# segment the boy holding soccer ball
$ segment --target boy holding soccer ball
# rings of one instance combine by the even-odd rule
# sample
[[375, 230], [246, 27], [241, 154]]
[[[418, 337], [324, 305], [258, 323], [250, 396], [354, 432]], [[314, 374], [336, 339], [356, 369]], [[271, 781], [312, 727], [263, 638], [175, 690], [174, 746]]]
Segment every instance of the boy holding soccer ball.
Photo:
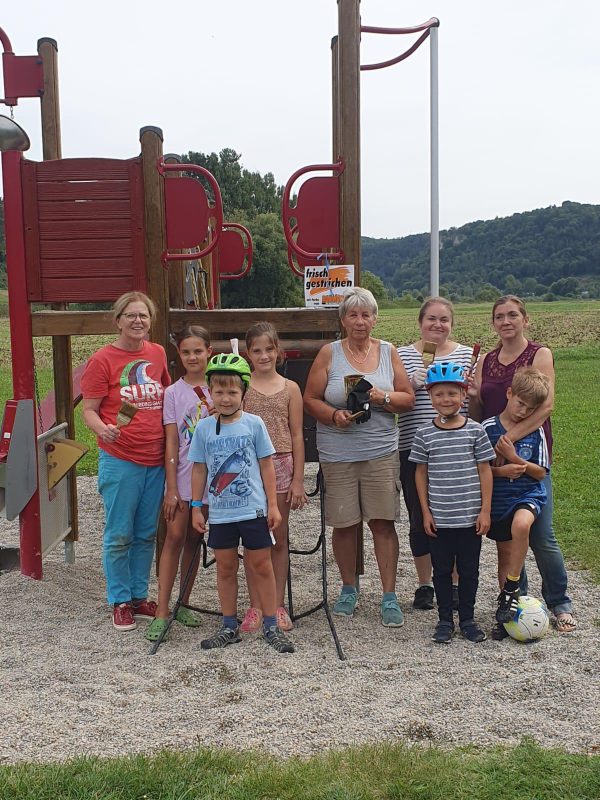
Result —
[[500, 592], [496, 614], [497, 625], [492, 632], [492, 638], [501, 639], [507, 635], [503, 625], [514, 618], [519, 600], [519, 580], [529, 545], [530, 530], [546, 501], [546, 491], [542, 482], [549, 470], [549, 455], [544, 429], [540, 428], [513, 443], [506, 434], [507, 430], [531, 415], [548, 398], [549, 382], [547, 376], [534, 367], [524, 367], [516, 371], [511, 386], [507, 391], [507, 404], [501, 415], [485, 420], [482, 424], [499, 457], [493, 469], [492, 525], [487, 537], [496, 541], [498, 553], [498, 572]]

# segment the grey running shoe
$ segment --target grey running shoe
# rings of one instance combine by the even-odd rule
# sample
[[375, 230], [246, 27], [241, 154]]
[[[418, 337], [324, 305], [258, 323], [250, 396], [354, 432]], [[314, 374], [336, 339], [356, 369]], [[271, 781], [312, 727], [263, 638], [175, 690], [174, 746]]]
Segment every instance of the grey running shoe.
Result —
[[280, 653], [291, 653], [295, 652], [295, 648], [293, 644], [277, 626], [273, 626], [268, 629], [263, 631], [263, 636], [266, 642], [275, 650]]
[[201, 649], [207, 649], [223, 648], [230, 644], [237, 643], [241, 641], [239, 626], [234, 629], [223, 627], [216, 633], [212, 636], [206, 639], [201, 641]]
[[415, 592], [413, 603], [413, 608], [420, 610], [432, 610], [434, 607], [434, 591], [433, 587], [426, 585], [421, 585]]

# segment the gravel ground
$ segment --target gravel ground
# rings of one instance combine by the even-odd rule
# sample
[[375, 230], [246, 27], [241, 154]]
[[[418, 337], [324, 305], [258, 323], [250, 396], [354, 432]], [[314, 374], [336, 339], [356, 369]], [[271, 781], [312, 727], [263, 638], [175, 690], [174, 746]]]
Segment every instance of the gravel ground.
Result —
[[[76, 564], [65, 565], [61, 547], [46, 557], [42, 582], [22, 578], [16, 571], [0, 575], [2, 602], [0, 660], [0, 763], [61, 760], [80, 755], [116, 756], [159, 749], [202, 746], [263, 749], [279, 756], [308, 756], [323, 750], [368, 742], [395, 741], [429, 743], [439, 746], [513, 744], [526, 734], [545, 746], [562, 746], [571, 751], [596, 752], [600, 749], [599, 678], [600, 627], [593, 623], [598, 614], [600, 591], [584, 572], [570, 571], [570, 589], [581, 627], [571, 636], [552, 632], [540, 642], [526, 646], [510, 640], [473, 645], [457, 637], [450, 646], [438, 646], [429, 641], [437, 613], [411, 609], [414, 580], [405, 519], [399, 525], [401, 548], [398, 593], [407, 618], [403, 629], [383, 629], [378, 616], [380, 589], [369, 535], [366, 539], [366, 574], [362, 580], [359, 610], [352, 620], [335, 620], [347, 661], [338, 660], [323, 611], [298, 622], [292, 635], [298, 649], [294, 655], [275, 655], [260, 639], [247, 635], [241, 644], [219, 651], [201, 652], [199, 640], [215, 628], [215, 617], [204, 616], [201, 628], [193, 630], [176, 625], [156, 656], [149, 658], [143, 623], [133, 633], [114, 632], [105, 601], [100, 557], [103, 516], [94, 478], [79, 478], [81, 540], [76, 546]], [[297, 613], [320, 596], [320, 557], [293, 557], [294, 596]], [[491, 628], [496, 592], [494, 546], [484, 541], [478, 615], [485, 628]], [[292, 543], [297, 546], [314, 542], [319, 526], [318, 503], [313, 499], [309, 508], [292, 519]], [[205, 607], [217, 608], [214, 567], [199, 576], [192, 600]], [[15, 545], [15, 525], [0, 525], [0, 544]], [[337, 595], [338, 575], [329, 552], [330, 594]], [[539, 579], [534, 565], [530, 565], [532, 593], [539, 596]]]

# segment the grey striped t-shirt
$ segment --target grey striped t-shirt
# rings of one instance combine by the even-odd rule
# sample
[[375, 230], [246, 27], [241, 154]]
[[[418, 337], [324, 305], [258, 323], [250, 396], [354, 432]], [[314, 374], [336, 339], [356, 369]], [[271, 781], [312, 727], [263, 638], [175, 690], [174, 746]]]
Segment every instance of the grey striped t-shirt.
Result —
[[432, 421], [421, 426], [416, 432], [409, 458], [411, 462], [428, 464], [428, 494], [429, 508], [437, 527], [467, 527], [474, 524], [481, 509], [481, 490], [477, 464], [495, 459], [495, 453], [482, 426], [473, 420], [467, 420], [461, 428], [449, 430], [440, 428]]

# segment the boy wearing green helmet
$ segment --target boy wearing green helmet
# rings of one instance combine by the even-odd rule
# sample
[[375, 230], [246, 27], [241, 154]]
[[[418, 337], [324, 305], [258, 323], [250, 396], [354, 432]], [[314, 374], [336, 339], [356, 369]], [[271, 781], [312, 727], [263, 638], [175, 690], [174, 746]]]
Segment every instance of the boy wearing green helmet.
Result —
[[245, 359], [236, 354], [221, 354], [211, 358], [207, 366], [206, 375], [216, 415], [201, 420], [195, 429], [188, 457], [192, 463], [192, 526], [201, 534], [206, 533], [206, 523], [200, 511], [205, 488], [207, 484], [210, 525], [208, 545], [214, 550], [217, 566], [217, 585], [223, 621], [219, 631], [201, 642], [202, 649], [220, 648], [241, 641], [237, 619], [238, 569], [238, 545], [242, 542], [246, 569], [252, 576], [263, 612], [263, 637], [278, 652], [294, 652], [294, 646], [276, 625], [276, 587], [271, 558], [271, 548], [274, 542], [271, 532], [281, 521], [277, 503], [275, 471], [272, 461], [274, 449], [261, 417], [242, 411], [243, 396], [250, 382], [250, 368]]
[[436, 362], [428, 369], [425, 384], [438, 417], [416, 429], [409, 460], [416, 463], [415, 482], [422, 510], [424, 530], [431, 539], [430, 547], [433, 569], [433, 580], [438, 607], [439, 620], [432, 638], [436, 643], [450, 643], [454, 632], [452, 601], [452, 573], [455, 561], [459, 576], [459, 619], [461, 634], [471, 642], [481, 642], [487, 637], [474, 619], [475, 599], [478, 585], [481, 538], [489, 530], [492, 489], [492, 474], [490, 464], [496, 455], [481, 424], [464, 417], [460, 412], [466, 396], [466, 384], [462, 367], [452, 362]]

